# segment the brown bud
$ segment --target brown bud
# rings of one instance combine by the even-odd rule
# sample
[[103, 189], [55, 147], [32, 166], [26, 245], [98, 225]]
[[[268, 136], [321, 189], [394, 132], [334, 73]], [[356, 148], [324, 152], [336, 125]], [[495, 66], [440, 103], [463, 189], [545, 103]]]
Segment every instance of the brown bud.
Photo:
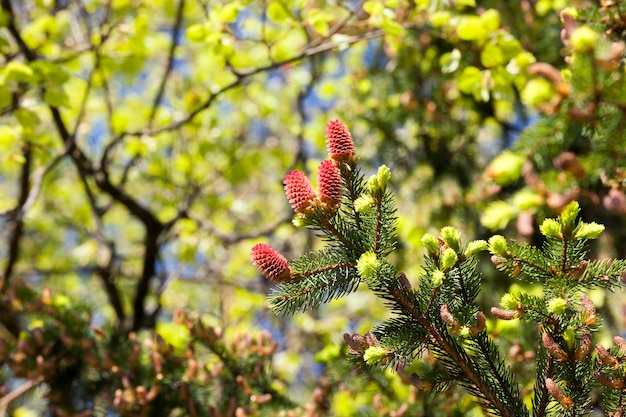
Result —
[[140, 385], [136, 387], [136, 393], [138, 401], [141, 404], [145, 404], [146, 402], [146, 395], [147, 391], [145, 387], [141, 385]]
[[41, 300], [44, 305], [48, 305], [52, 303], [53, 299], [52, 291], [49, 287], [45, 287], [42, 291]]
[[272, 400], [272, 395], [268, 393], [265, 394], [261, 395], [251, 395], [250, 398], [251, 402], [261, 405], [262, 405]]
[[618, 379], [614, 379], [604, 374], [597, 370], [594, 374], [594, 378], [601, 384], [609, 388], [619, 390], [623, 389], [625, 385], [623, 381]]
[[565, 46], [569, 46], [569, 37], [575, 30], [578, 26], [578, 24], [573, 16], [564, 10], [559, 13], [559, 16], [563, 25], [563, 29], [561, 32], [561, 40]]
[[578, 279], [582, 277], [587, 269], [588, 263], [588, 261], [584, 260], [577, 265], [570, 268], [569, 273], [571, 277]]
[[491, 309], [491, 313], [498, 318], [502, 320], [512, 320], [520, 317], [521, 315], [519, 311], [520, 310], [507, 310], [496, 307], [492, 307]]
[[[573, 107], [568, 110], [568, 116], [573, 120], [579, 122], [587, 122], [595, 120], [597, 116], [597, 106], [594, 102], [590, 102], [582, 107]], [[574, 172], [572, 172], [576, 178], [580, 179], [584, 177], [585, 173], [584, 169], [581, 164], [578, 169]]]
[[400, 285], [406, 289], [407, 291], [411, 291], [412, 289], [411, 283], [409, 281], [406, 276], [403, 272], [401, 272], [398, 277], [398, 281]]
[[558, 193], [549, 193], [546, 202], [549, 208], [557, 212], [561, 212], [565, 206], [580, 196], [580, 190], [578, 187], [574, 187], [574, 188], [562, 194]]
[[410, 376], [410, 380], [412, 385], [416, 387], [419, 391], [428, 392], [432, 391], [433, 387], [433, 383], [428, 381], [425, 381], [419, 377], [416, 373], [412, 373]]
[[578, 348], [574, 354], [574, 359], [578, 361], [584, 361], [589, 354], [591, 350], [592, 346], [592, 340], [591, 335], [588, 333], [582, 336], [579, 348]]
[[562, 349], [559, 346], [554, 340], [550, 334], [543, 332], [542, 335], [542, 342], [544, 346], [550, 355], [556, 359], [561, 361], [565, 361], [569, 358], [568, 354]]
[[146, 401], [149, 402], [153, 402], [157, 397], [160, 391], [161, 387], [159, 384], [154, 384], [150, 389], [146, 395]]
[[350, 354], [362, 355], [365, 351], [367, 349], [368, 345], [364, 337], [355, 333], [344, 333], [344, 340], [347, 344], [350, 350]]
[[[567, 151], [560, 154], [555, 158], [554, 157], [553, 163], [557, 168], [561, 170], [570, 172], [575, 178], [579, 179], [584, 178], [586, 173], [584, 168], [580, 162], [577, 156], [572, 152]], [[575, 110], [581, 110], [579, 109], [570, 109], [570, 111]]]
[[250, 395], [251, 391], [251, 389], [246, 379], [241, 375], [237, 375], [236, 380], [237, 384], [243, 391], [246, 395]]
[[[42, 328], [38, 327], [32, 330], [32, 335], [34, 339], [38, 346], [43, 346], [45, 342], [45, 339], [44, 334]], [[64, 329], [63, 328], [62, 332], [66, 330]]]
[[365, 333], [364, 337], [368, 347], [373, 346], [377, 346], [379, 345], [379, 341], [375, 335], [375, 334], [370, 331], [369, 331]]
[[476, 336], [486, 328], [486, 318], [485, 314], [481, 311], [480, 310], [477, 314], [476, 320], [476, 324], [472, 326], [470, 326], [470, 332], [471, 336]]
[[608, 193], [603, 199], [603, 204], [606, 209], [610, 212], [614, 214], [622, 215], [626, 214], [626, 195], [621, 190], [615, 189], [611, 189]]
[[615, 336], [613, 340], [615, 345], [617, 345], [619, 348], [619, 354], [621, 355], [626, 354], [626, 340], [623, 338], [619, 336]]
[[581, 296], [581, 304], [585, 313], [584, 318], [584, 323], [587, 325], [593, 325], [597, 323], [596, 307], [591, 299], [587, 294], [583, 293]]
[[528, 67], [528, 73], [532, 75], [538, 75], [545, 79], [554, 85], [563, 82], [560, 71], [551, 65], [547, 63], [541, 62], [537, 62], [532, 64]]
[[555, 400], [559, 402], [564, 409], [568, 409], [573, 406], [573, 402], [571, 398], [567, 396], [565, 396], [561, 389], [557, 385], [551, 378], [546, 378], [545, 382], [547, 391]]
[[607, 366], [618, 367], [618, 361], [614, 356], [610, 355], [608, 351], [600, 344], [596, 344], [595, 349], [598, 356], [599, 362], [602, 366]]
[[440, 310], [440, 314], [441, 318], [446, 324], [454, 329], [458, 330], [460, 326], [459, 322], [456, 320], [449, 310], [448, 306], [449, 305], [445, 304], [441, 306]]
[[613, 42], [608, 50], [599, 50], [596, 56], [595, 63], [598, 67], [606, 70], [611, 71], [615, 70], [618, 66], [623, 54], [625, 49], [625, 44], [621, 41], [617, 42]]

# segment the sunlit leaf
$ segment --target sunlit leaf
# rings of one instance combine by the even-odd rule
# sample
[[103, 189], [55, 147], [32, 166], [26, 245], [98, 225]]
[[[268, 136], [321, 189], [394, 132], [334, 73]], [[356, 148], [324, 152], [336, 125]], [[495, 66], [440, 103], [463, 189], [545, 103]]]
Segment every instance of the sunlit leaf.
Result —
[[490, 44], [486, 44], [481, 53], [480, 58], [481, 62], [485, 67], [489, 68], [504, 64], [504, 55], [500, 47], [496, 45]]
[[491, 31], [496, 31], [500, 26], [500, 15], [498, 11], [494, 9], [488, 9], [480, 15], [480, 19], [486, 30]]
[[461, 52], [457, 49], [455, 49], [451, 52], [443, 54], [440, 58], [440, 62], [441, 70], [444, 74], [452, 73], [458, 69], [460, 64]]
[[11, 61], [3, 68], [4, 78], [4, 82], [21, 82], [28, 83], [34, 81], [34, 73], [32, 69], [27, 65], [17, 61]]
[[44, 96], [44, 101], [54, 107], [60, 107], [67, 106], [69, 102], [68, 96], [62, 88], [58, 87], [52, 87], [47, 89], [46, 90]]
[[487, 37], [489, 32], [485, 26], [480, 18], [476, 16], [462, 16], [459, 20], [456, 28], [457, 34], [461, 40], [475, 41], [479, 41], [483, 40]]
[[37, 127], [41, 120], [37, 114], [33, 111], [23, 108], [15, 110], [14, 115], [21, 125], [25, 132], [31, 132]]
[[458, 82], [458, 86], [461, 91], [467, 94], [471, 94], [475, 89], [479, 85], [482, 83], [483, 76], [481, 72], [478, 68], [471, 66], [465, 68], [459, 77]]

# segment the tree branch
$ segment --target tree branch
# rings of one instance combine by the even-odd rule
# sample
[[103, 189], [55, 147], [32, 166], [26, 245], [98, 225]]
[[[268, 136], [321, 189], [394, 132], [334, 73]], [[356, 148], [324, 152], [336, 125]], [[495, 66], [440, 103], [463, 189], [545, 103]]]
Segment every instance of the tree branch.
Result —
[[191, 112], [186, 116], [165, 126], [155, 129], [145, 129], [138, 131], [132, 131], [124, 132], [123, 135], [138, 136], [147, 135], [151, 136], [177, 129], [191, 121], [202, 112], [210, 107], [217, 98], [232, 89], [239, 86], [247, 79], [257, 74], [269, 71], [285, 65], [301, 61], [307, 58], [322, 54], [333, 50], [342, 45], [348, 45], [363, 41], [380, 37], [385, 35], [385, 30], [376, 30], [359, 35], [356, 35], [343, 39], [341, 43], [330, 42], [317, 46], [306, 48], [299, 54], [287, 59], [267, 65], [243, 71], [232, 71], [238, 78], [220, 89], [220, 90], [210, 95], [207, 100]]
[[175, 52], [178, 45], [179, 33], [181, 29], [183, 20], [183, 13], [185, 2], [185, 0], [180, 0], [176, 14], [175, 22], [172, 28], [172, 42], [168, 54], [167, 64], [159, 86], [158, 91], [154, 99], [149, 117], [148, 116], [147, 128], [150, 129], [155, 118], [164, 93], [166, 84], [173, 67], [175, 56]]

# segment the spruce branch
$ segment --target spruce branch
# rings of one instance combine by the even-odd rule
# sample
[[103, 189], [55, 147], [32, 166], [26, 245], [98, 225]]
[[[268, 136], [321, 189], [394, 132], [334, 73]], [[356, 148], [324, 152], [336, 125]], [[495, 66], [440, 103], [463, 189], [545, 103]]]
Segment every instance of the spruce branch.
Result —
[[288, 261], [270, 251], [270, 258], [257, 258], [256, 265], [277, 284], [268, 297], [270, 306], [277, 313], [290, 314], [319, 305], [354, 291], [362, 281], [384, 304], [395, 315], [365, 335], [345, 334], [344, 338], [356, 363], [365, 367], [392, 367], [400, 372], [425, 352], [432, 353], [440, 365], [436, 374], [412, 375], [410, 381], [414, 386], [436, 391], [449, 388], [458, 383], [474, 396], [479, 405], [490, 413], [501, 416], [525, 417], [530, 414], [512, 370], [502, 356], [497, 343], [486, 330], [487, 318], [476, 302], [483, 283], [476, 254], [488, 249], [493, 265], [510, 277], [542, 286], [540, 295], [522, 291], [504, 294], [500, 303], [503, 308], [493, 307], [491, 313], [499, 320], [519, 320], [536, 324], [538, 349], [532, 409], [535, 417], [557, 414], [576, 416], [589, 414], [593, 388], [601, 384], [607, 391], [608, 410], [623, 408], [621, 392], [626, 385], [626, 379], [614, 366], [626, 361], [626, 342], [618, 338], [610, 351], [597, 344], [592, 356], [592, 333], [598, 329], [600, 321], [593, 303], [583, 290], [595, 287], [615, 289], [626, 269], [626, 260], [587, 261], [588, 243], [604, 231], [604, 226], [578, 220], [579, 207], [576, 201], [565, 206], [557, 219], [545, 219], [539, 228], [546, 240], [540, 248], [526, 243], [510, 242], [500, 235], [492, 236], [488, 242], [477, 240], [463, 245], [459, 231], [449, 226], [442, 228], [437, 236], [426, 234], [421, 241], [426, 250], [419, 285], [414, 289], [404, 274], [397, 271], [388, 258], [396, 247], [397, 231], [395, 200], [387, 186], [391, 173], [384, 165], [366, 181], [359, 171], [350, 133], [340, 121], [332, 121], [327, 128], [329, 159], [320, 164], [318, 176], [319, 190], [315, 192], [303, 173], [290, 173], [286, 186], [287, 195], [296, 213], [295, 223], [316, 230], [327, 244], [322, 250]]
[[[405, 295], [402, 290], [396, 287], [390, 287], [389, 292], [404, 309], [409, 314], [414, 318], [417, 324], [425, 329], [430, 335], [434, 343], [432, 343], [434, 348], [442, 351], [454, 364], [460, 371], [463, 378], [470, 384], [471, 389], [476, 390], [477, 394], [484, 399], [487, 406], [492, 407], [497, 410], [498, 414], [505, 417], [512, 416], [524, 416], [528, 415], [526, 408], [521, 402], [515, 401], [509, 404], [501, 398], [497, 396], [488, 383], [479, 372], [480, 368], [476, 366], [471, 358], [460, 349], [455, 346], [423, 315]], [[507, 399], [513, 399], [520, 398], [522, 395], [510, 393]], [[502, 389], [507, 389], [509, 386], [502, 386]]]

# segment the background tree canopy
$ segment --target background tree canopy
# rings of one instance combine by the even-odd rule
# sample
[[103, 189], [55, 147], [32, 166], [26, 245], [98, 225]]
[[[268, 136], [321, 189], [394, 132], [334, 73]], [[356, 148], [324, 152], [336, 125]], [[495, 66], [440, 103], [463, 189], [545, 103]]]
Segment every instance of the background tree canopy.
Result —
[[[626, 88], [623, 57], [626, 7], [619, 2], [556, 1], [388, 1], [0, 0], [0, 213], [3, 218], [0, 315], [6, 398], [0, 400], [1, 409], [41, 412], [137, 415], [242, 415], [289, 410], [296, 415], [425, 415], [441, 406], [449, 414], [482, 413], [457, 392], [434, 398], [417, 394], [404, 377], [381, 372], [350, 376], [341, 334], [348, 330], [362, 332], [386, 314], [383, 305], [364, 292], [288, 319], [272, 317], [265, 305], [270, 284], [250, 265], [250, 249], [255, 242], [269, 242], [288, 257], [320, 246], [312, 234], [294, 234], [291, 209], [283, 194], [283, 176], [295, 167], [311, 175], [325, 154], [324, 131], [327, 121], [340, 118], [351, 129], [364, 170], [386, 163], [394, 174], [389, 185], [398, 198], [400, 248], [397, 265], [411, 280], [422, 269], [422, 234], [452, 223], [470, 239], [504, 229], [509, 236], [538, 243], [537, 225], [577, 198], [584, 217], [607, 226], [595, 255], [626, 258], [626, 134]], [[482, 295], [491, 304], [512, 284], [490, 268], [484, 275], [494, 293]], [[605, 304], [610, 329], [620, 329], [619, 303]], [[506, 345], [530, 349], [522, 335], [498, 329], [510, 337]]]

